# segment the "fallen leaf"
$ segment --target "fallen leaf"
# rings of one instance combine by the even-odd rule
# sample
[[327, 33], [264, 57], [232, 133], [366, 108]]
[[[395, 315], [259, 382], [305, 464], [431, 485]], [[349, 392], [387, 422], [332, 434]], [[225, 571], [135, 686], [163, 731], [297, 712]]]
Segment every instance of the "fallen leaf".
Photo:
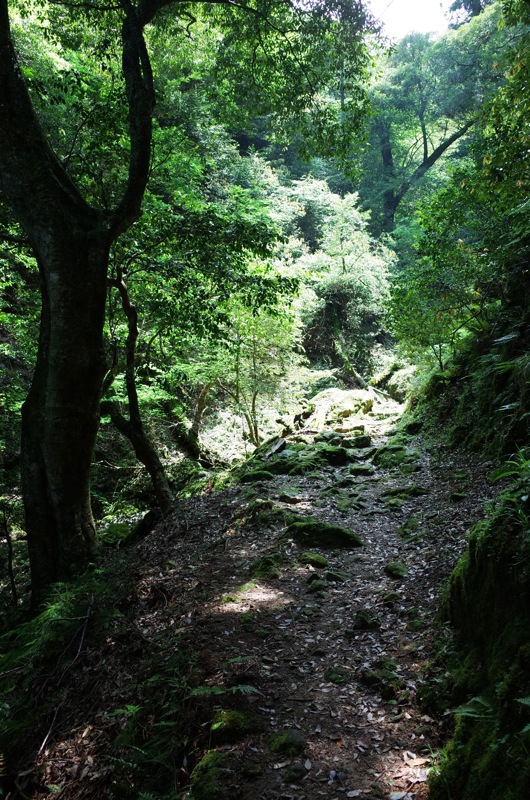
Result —
[[407, 760], [406, 762], [408, 766], [413, 767], [417, 767], [429, 763], [429, 759], [427, 758], [413, 758], [415, 759]]

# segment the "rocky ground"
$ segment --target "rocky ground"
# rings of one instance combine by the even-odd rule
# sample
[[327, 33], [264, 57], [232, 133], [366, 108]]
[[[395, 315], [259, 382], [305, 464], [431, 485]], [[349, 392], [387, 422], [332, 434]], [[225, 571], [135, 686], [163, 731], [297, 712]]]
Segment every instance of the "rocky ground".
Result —
[[[83, 672], [76, 714], [56, 714], [38, 755], [40, 786], [53, 786], [61, 798], [126, 797], [126, 789], [115, 781], [116, 762], [108, 759], [108, 743], [127, 727], [143, 700], [136, 667], [144, 651], [163, 647], [194, 656], [195, 687], [189, 697], [182, 725], [190, 727], [187, 752], [176, 751], [173, 767], [176, 790], [200, 800], [316, 800], [320, 798], [378, 798], [416, 800], [427, 797], [427, 777], [441, 743], [444, 720], [432, 718], [418, 707], [417, 690], [438, 634], [442, 587], [465, 544], [465, 532], [484, 512], [484, 501], [491, 496], [487, 465], [426, 442], [413, 426], [388, 440], [403, 409], [391, 401], [379, 398], [349, 413], [311, 408], [297, 430], [263, 448], [260, 460], [247, 466], [237, 486], [184, 500], [176, 513], [133, 547], [134, 591], [119, 610], [127, 621], [127, 636], [119, 637], [111, 623], [103, 652], [85, 651], [78, 660]], [[333, 528], [299, 526], [306, 519], [355, 533], [362, 545]], [[155, 713], [145, 725], [145, 739], [156, 724]], [[34, 796], [47, 797], [52, 792], [43, 788]]]

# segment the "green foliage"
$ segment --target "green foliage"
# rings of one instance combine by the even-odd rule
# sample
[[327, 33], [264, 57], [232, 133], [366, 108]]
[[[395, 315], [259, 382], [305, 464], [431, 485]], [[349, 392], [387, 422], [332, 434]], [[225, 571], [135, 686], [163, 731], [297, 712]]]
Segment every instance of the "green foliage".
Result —
[[[38, 324], [36, 309], [37, 272], [35, 262], [18, 227], [8, 224], [6, 238], [0, 248], [0, 474], [4, 487], [13, 486], [13, 477], [2, 469], [17, 464], [20, 430], [20, 410], [29, 385], [32, 363], [34, 359]], [[0, 225], [2, 212], [0, 207]]]
[[506, 32], [498, 29], [500, 10], [498, 4], [466, 25], [435, 40], [428, 34], [411, 33], [381, 58], [381, 67], [370, 93], [375, 110], [370, 131], [370, 145], [362, 155], [364, 177], [360, 189], [363, 206], [372, 209], [372, 231], [392, 233], [397, 222], [402, 230], [410, 224], [414, 207], [420, 207], [425, 199], [445, 183], [447, 166], [463, 152], [462, 144], [485, 99], [492, 96], [502, 79], [502, 74], [497, 67], [508, 39]]
[[[528, 182], [525, 170], [526, 115], [518, 121], [514, 117], [525, 104], [526, 35], [521, 27], [497, 39], [496, 50], [488, 53], [497, 71], [501, 64], [511, 63], [503, 82], [492, 82], [497, 90], [475, 125], [475, 135], [468, 155], [453, 172], [450, 181], [425, 204], [417, 217], [422, 230], [414, 246], [419, 256], [409, 261], [395, 277], [391, 308], [394, 329], [408, 350], [415, 355], [430, 347], [441, 370], [471, 334], [474, 338], [494, 329], [500, 344], [499, 331], [507, 327], [507, 309], [511, 310], [512, 324], [519, 322], [516, 315], [527, 306], [528, 289], [525, 270], [519, 268], [528, 254], [528, 228], [525, 208]], [[474, 36], [481, 25], [497, 19], [499, 8], [494, 7], [468, 25], [470, 36]], [[508, 41], [513, 49], [503, 56], [501, 45]]]
[[417, 244], [417, 252], [423, 256], [394, 274], [392, 281], [392, 297], [389, 308], [392, 329], [406, 353], [416, 358], [428, 352], [439, 368], [443, 370], [448, 360], [454, 356], [460, 344], [469, 333], [477, 334], [488, 328], [496, 310], [497, 290], [492, 262], [486, 250], [477, 251], [459, 236], [464, 222], [463, 214], [470, 212], [444, 190], [422, 214], [426, 233]]
[[291, 183], [286, 193], [291, 207], [290, 217], [284, 223], [289, 240], [281, 255], [285, 264], [300, 278], [302, 285], [298, 304], [304, 328], [303, 345], [312, 363], [326, 362], [342, 366], [350, 362], [361, 371], [370, 371], [377, 337], [381, 334], [383, 309], [388, 289], [387, 278], [389, 269], [393, 262], [393, 254], [387, 247], [373, 239], [368, 232], [368, 215], [359, 211], [357, 194], [347, 194], [343, 197], [331, 191], [325, 180], [307, 179]]
[[259, 690], [255, 687], [251, 685], [246, 685], [240, 684], [224, 689], [218, 686], [199, 686], [192, 689], [188, 696], [190, 697], [195, 697], [218, 696], [226, 694], [238, 695], [239, 694], [245, 696], [255, 694], [260, 694]]
[[223, 771], [227, 770], [228, 754], [217, 751], [209, 751], [194, 768], [190, 776], [190, 780], [193, 796], [198, 800], [229, 800], [229, 796], [221, 785], [220, 780]]

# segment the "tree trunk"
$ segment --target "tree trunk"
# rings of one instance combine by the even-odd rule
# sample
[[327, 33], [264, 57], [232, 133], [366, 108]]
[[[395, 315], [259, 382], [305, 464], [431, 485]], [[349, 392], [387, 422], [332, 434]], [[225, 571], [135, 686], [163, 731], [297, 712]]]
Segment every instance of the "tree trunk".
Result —
[[90, 505], [90, 467], [99, 418], [99, 401], [105, 366], [102, 342], [105, 303], [108, 244], [104, 237], [74, 235], [69, 229], [67, 238], [61, 231], [49, 237], [49, 248], [33, 246], [37, 252], [42, 284], [42, 309], [37, 362], [30, 390], [22, 410], [22, 481], [32, 581], [33, 603], [39, 603], [51, 582], [69, 579], [86, 566], [95, 551], [95, 528]]
[[390, 132], [390, 125], [383, 120], [378, 126], [378, 132], [384, 179], [386, 186], [383, 195], [383, 214], [381, 226], [383, 232], [393, 233], [395, 225], [395, 216], [399, 200], [396, 199], [395, 189], [396, 179]]
[[165, 470], [154, 445], [144, 428], [140, 410], [136, 381], [136, 372], [135, 367], [137, 343], [139, 334], [137, 309], [131, 300], [124, 278], [122, 269], [118, 268], [116, 278], [109, 281], [110, 285], [115, 287], [119, 292], [122, 304], [122, 308], [127, 319], [128, 331], [126, 346], [126, 365], [125, 378], [129, 409], [129, 417], [128, 421], [121, 413], [117, 403], [109, 402], [106, 406], [113, 422], [117, 428], [131, 443], [138, 459], [146, 468], [149, 473], [160, 509], [165, 514], [171, 509], [174, 499], [166, 475]]
[[165, 470], [155, 447], [146, 433], [140, 421], [126, 418], [121, 412], [117, 402], [109, 401], [103, 401], [101, 405], [101, 413], [108, 413], [113, 423], [119, 432], [128, 439], [133, 447], [136, 457], [146, 468], [151, 479], [158, 505], [164, 514], [172, 509], [174, 502], [174, 497], [168, 482]]
[[154, 95], [151, 69], [142, 31], [165, 0], [153, 0], [136, 9], [129, 0], [120, 1], [125, 13], [122, 27], [123, 69], [129, 113], [130, 154], [127, 185], [118, 207], [106, 212], [90, 206], [51, 148], [39, 122], [18, 63], [11, 36], [7, 0], [0, 0], [0, 186], [4, 197], [28, 237], [40, 269], [42, 306], [38, 354], [32, 385], [22, 411], [22, 480], [31, 570], [33, 605], [38, 604], [53, 581], [67, 580], [87, 566], [95, 548], [95, 530], [90, 504], [90, 466], [99, 418], [99, 403], [105, 366], [102, 340], [110, 243], [138, 218], [150, 167], [150, 149]]

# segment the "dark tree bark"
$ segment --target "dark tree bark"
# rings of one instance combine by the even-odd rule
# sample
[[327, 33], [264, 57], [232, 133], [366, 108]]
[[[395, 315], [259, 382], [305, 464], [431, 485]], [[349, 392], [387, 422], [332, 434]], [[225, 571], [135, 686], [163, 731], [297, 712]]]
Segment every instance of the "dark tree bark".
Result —
[[396, 178], [389, 124], [384, 121], [380, 121], [377, 126], [377, 132], [379, 139], [381, 156], [383, 168], [383, 175], [385, 187], [383, 194], [383, 211], [382, 230], [386, 232], [390, 232], [394, 229], [395, 223], [395, 215], [397, 208], [395, 193]]
[[95, 529], [90, 507], [90, 467], [99, 418], [99, 393], [105, 367], [101, 338], [105, 300], [108, 247], [106, 241], [98, 242], [98, 236], [65, 242], [57, 231], [50, 241], [52, 253], [38, 258], [41, 273], [43, 302], [37, 363], [30, 391], [22, 410], [22, 482], [33, 589], [36, 603], [50, 582], [69, 579], [86, 565], [93, 555], [95, 544]]

